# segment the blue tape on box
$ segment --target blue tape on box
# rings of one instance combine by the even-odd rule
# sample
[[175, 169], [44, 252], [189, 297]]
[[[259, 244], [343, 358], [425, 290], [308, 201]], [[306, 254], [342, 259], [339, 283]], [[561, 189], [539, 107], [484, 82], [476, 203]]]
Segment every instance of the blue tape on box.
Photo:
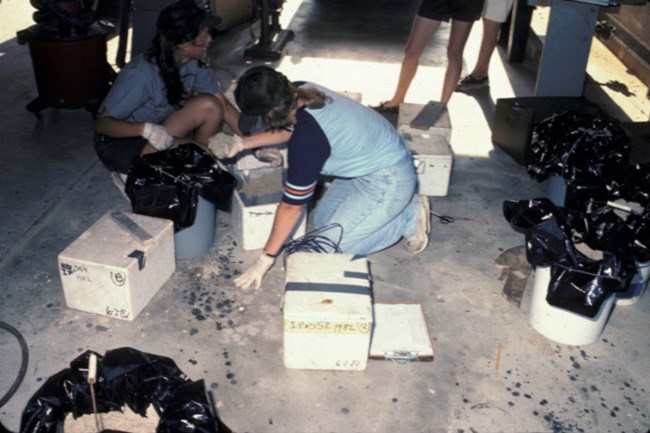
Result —
[[288, 282], [286, 285], [286, 290], [323, 292], [346, 293], [352, 294], [371, 295], [371, 291], [369, 286], [365, 286], [346, 284], [309, 283], [305, 282], [301, 283], [297, 282]]

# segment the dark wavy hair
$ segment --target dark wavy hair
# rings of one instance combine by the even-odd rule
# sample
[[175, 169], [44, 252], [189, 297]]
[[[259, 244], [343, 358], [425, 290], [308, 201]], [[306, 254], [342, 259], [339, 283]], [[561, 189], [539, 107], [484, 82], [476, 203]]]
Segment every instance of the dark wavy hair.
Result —
[[[175, 53], [177, 44], [168, 40], [158, 32], [146, 52], [144, 57], [149, 61], [157, 65], [165, 87], [167, 99], [170, 105], [176, 107], [180, 107], [186, 96], [179, 71], [175, 61]], [[197, 29], [196, 34], [191, 35], [187, 40], [192, 40], [197, 36], [201, 29]]]

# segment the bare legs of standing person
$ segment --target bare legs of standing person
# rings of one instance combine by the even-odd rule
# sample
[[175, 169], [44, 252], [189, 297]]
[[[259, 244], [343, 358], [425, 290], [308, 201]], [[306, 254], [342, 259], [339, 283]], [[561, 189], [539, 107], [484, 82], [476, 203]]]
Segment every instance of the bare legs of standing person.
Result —
[[407, 43], [404, 50], [404, 56], [402, 61], [398, 83], [393, 97], [388, 101], [382, 103], [382, 108], [398, 107], [400, 103], [404, 101], [407, 92], [418, 68], [420, 58], [430, 40], [438, 29], [442, 21], [425, 18], [420, 16], [416, 16], [413, 22]]
[[[381, 104], [382, 109], [397, 107], [403, 102], [418, 68], [420, 57], [431, 39], [440, 26], [441, 21], [416, 16], [404, 51], [404, 56], [401, 67], [399, 79], [394, 95], [390, 100]], [[444, 104], [448, 102], [455, 89], [462, 70], [462, 61], [463, 53], [473, 22], [452, 20], [449, 41], [447, 49], [447, 58], [448, 62], [444, 77], [440, 101]]]
[[450, 37], [447, 52], [448, 64], [445, 73], [441, 95], [440, 103], [447, 104], [456, 87], [462, 71], [464, 49], [474, 21], [464, 21], [452, 20], [451, 23]]
[[501, 24], [501, 23], [490, 20], [486, 18], [482, 18], [483, 26], [483, 33], [478, 58], [474, 68], [470, 74], [475, 78], [482, 78], [488, 76], [489, 65], [491, 57], [496, 47]]

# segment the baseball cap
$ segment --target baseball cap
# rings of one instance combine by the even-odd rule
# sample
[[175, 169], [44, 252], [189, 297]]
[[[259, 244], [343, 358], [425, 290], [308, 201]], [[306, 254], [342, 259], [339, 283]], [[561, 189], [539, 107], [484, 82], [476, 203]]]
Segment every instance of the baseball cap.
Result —
[[259, 116], [265, 114], [282, 102], [289, 88], [287, 78], [282, 74], [267, 66], [257, 66], [247, 70], [239, 79], [234, 93], [235, 99], [242, 113], [251, 116]]
[[191, 40], [197, 36], [201, 27], [214, 28], [220, 24], [222, 20], [218, 17], [203, 9], [193, 0], [181, 0], [167, 6], [161, 11], [157, 21], [157, 28], [164, 38], [173, 43], [182, 43]]

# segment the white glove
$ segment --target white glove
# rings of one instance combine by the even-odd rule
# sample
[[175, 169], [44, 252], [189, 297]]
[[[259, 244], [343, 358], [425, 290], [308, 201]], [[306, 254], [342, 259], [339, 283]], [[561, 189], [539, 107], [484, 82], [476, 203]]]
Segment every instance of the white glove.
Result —
[[208, 142], [209, 150], [219, 159], [224, 159], [231, 158], [235, 156], [244, 149], [244, 143], [242, 138], [237, 135], [231, 135], [223, 133], [219, 133], [209, 138]]
[[170, 148], [174, 143], [174, 137], [168, 132], [167, 128], [161, 125], [150, 123], [145, 123], [145, 124], [142, 136], [144, 138], [155, 148], [160, 151]]
[[268, 163], [273, 167], [279, 167], [283, 165], [283, 156], [279, 149], [272, 147], [264, 147], [266, 148], [261, 148], [254, 151], [254, 154], [257, 159], [263, 162]]
[[253, 283], [255, 289], [259, 289], [261, 285], [261, 282], [264, 276], [273, 265], [276, 260], [272, 257], [268, 256], [266, 253], [262, 253], [252, 265], [241, 275], [234, 280], [236, 286], [241, 289], [248, 289]]

